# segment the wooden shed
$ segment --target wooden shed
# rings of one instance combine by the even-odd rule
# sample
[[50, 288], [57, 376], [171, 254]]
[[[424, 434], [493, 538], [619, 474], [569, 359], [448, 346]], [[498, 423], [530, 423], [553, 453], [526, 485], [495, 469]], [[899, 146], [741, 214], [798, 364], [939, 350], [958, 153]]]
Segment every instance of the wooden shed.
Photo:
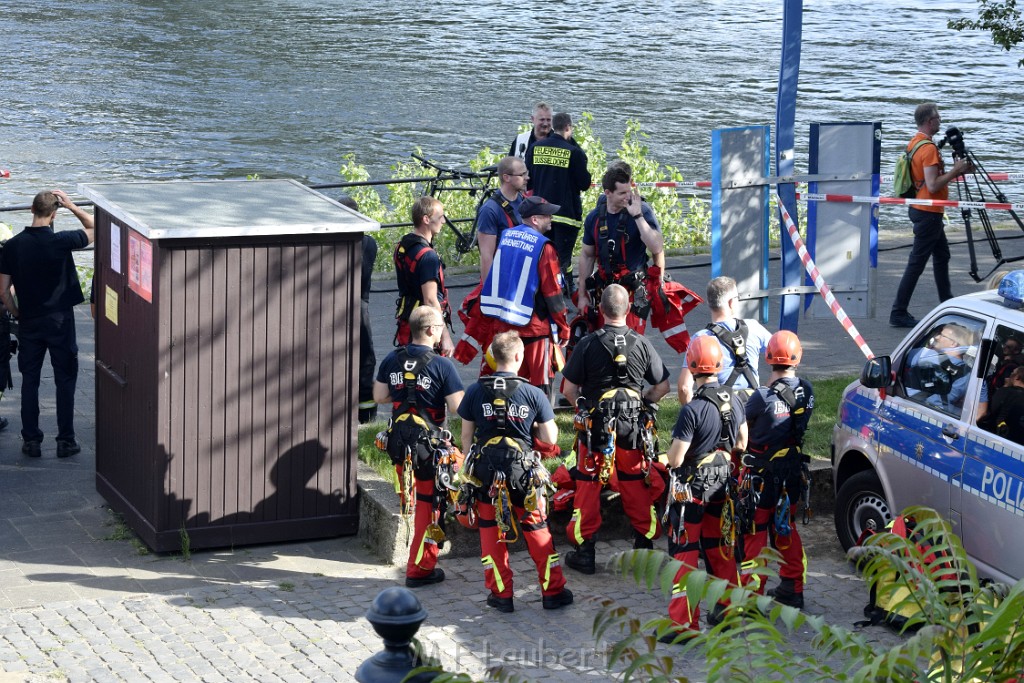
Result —
[[153, 550], [166, 552], [182, 548], [184, 535], [192, 549], [356, 534], [358, 523], [356, 475], [361, 246], [362, 232], [379, 229], [379, 224], [292, 180], [88, 183], [78, 189], [96, 204], [96, 488]]

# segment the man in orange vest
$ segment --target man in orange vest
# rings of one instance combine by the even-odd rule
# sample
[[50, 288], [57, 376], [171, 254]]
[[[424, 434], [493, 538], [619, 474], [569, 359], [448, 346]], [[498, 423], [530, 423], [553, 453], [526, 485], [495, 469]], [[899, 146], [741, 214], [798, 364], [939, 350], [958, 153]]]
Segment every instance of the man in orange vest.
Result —
[[[909, 206], [908, 212], [913, 228], [914, 237], [913, 246], [890, 313], [890, 326], [904, 328], [914, 327], [918, 321], [907, 310], [918, 280], [930, 257], [940, 301], [945, 301], [953, 297], [948, 268], [950, 253], [947, 239], [944, 232], [944, 208], [940, 206]], [[911, 158], [911, 176], [917, 189], [916, 199], [948, 200], [948, 185], [956, 178], [973, 170], [973, 165], [966, 159], [957, 159], [947, 173], [938, 148], [932, 141], [933, 136], [940, 131], [941, 120], [936, 103], [922, 103], [915, 109], [915, 120], [918, 130], [907, 146], [908, 151], [917, 147]]]

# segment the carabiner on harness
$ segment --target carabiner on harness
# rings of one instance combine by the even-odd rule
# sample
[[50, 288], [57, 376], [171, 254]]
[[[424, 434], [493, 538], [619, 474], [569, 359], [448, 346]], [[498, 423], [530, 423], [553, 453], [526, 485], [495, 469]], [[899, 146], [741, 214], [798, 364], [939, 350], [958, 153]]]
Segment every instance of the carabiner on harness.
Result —
[[413, 468], [413, 457], [411, 447], [407, 446], [400, 484], [400, 509], [402, 515], [406, 515], [411, 514], [415, 506], [415, 480]]
[[776, 535], [780, 537], [788, 537], [792, 531], [790, 524], [790, 506], [791, 504], [788, 492], [783, 484], [778, 502], [777, 503], [773, 522]]

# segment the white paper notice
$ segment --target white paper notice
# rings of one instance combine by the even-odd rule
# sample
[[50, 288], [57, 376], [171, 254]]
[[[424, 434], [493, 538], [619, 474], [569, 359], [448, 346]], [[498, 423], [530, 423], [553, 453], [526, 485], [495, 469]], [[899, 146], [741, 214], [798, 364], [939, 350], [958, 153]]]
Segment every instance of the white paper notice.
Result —
[[120, 245], [121, 230], [120, 226], [112, 223], [110, 229], [111, 266], [114, 272], [121, 274], [121, 243]]

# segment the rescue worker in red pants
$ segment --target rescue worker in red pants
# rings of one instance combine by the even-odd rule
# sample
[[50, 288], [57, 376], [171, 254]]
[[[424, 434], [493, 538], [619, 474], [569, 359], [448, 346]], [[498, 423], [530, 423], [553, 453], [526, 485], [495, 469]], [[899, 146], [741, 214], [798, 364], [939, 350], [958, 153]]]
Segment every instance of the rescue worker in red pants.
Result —
[[782, 329], [770, 338], [765, 357], [772, 370], [769, 386], [758, 389], [747, 402], [745, 412], [749, 433], [748, 453], [743, 456], [744, 467], [740, 483], [740, 500], [746, 502], [748, 513], [740, 506], [740, 517], [753, 513], [752, 532], [747, 520], [743, 541], [743, 582], [763, 594], [765, 583], [752, 572], [762, 564], [756, 559], [769, 540], [782, 556], [779, 586], [767, 592], [780, 603], [802, 609], [804, 605], [803, 590], [806, 573], [806, 559], [796, 523], [796, 510], [808, 481], [805, 472], [809, 458], [802, 453], [802, 442], [814, 408], [814, 395], [811, 383], [796, 376], [796, 370], [802, 358], [802, 347], [796, 334]]
[[535, 439], [552, 445], [557, 437], [554, 415], [546, 394], [516, 374], [524, 360], [525, 348], [516, 331], [506, 331], [495, 336], [490, 348], [497, 367], [495, 373], [470, 386], [459, 408], [462, 419], [462, 445], [467, 456], [460, 476], [471, 488], [470, 495], [477, 500], [477, 515], [486, 585], [489, 590], [487, 605], [503, 613], [514, 612], [512, 571], [506, 546], [522, 533], [537, 569], [544, 609], [556, 609], [573, 603], [573, 596], [566, 583], [546, 520], [543, 489], [547, 480], [547, 472], [531, 445]]
[[[739, 581], [734, 554], [730, 542], [722, 537], [722, 510], [726, 497], [728, 480], [734, 468], [732, 454], [745, 446], [746, 434], [742, 400], [729, 387], [718, 385], [718, 374], [722, 368], [722, 351], [716, 337], [700, 336], [692, 340], [686, 354], [686, 366], [693, 375], [696, 387], [692, 401], [682, 408], [673, 431], [673, 439], [667, 454], [671, 472], [667, 527], [669, 555], [683, 563], [675, 578], [675, 588], [669, 604], [669, 615], [679, 630], [699, 631], [699, 604], [690, 601], [685, 591], [686, 576], [697, 566], [698, 556], [704, 556], [708, 573], [737, 585]], [[708, 622], [713, 625], [720, 621], [723, 606], [720, 602], [709, 614]], [[670, 642], [678, 634], [671, 632], [661, 637], [664, 642]]]
[[[563, 371], [563, 393], [571, 404], [577, 406], [577, 424], [580, 430], [576, 463], [566, 463], [575, 482], [574, 510], [566, 534], [578, 547], [566, 554], [566, 565], [586, 574], [596, 573], [595, 537], [601, 525], [600, 496], [603, 485], [616, 473], [622, 504], [634, 530], [634, 548], [652, 548], [661, 531], [651, 492], [663, 490], [663, 481], [651, 481], [660, 476], [642, 445], [641, 418], [653, 412], [653, 406], [669, 391], [668, 370], [649, 341], [625, 325], [630, 303], [628, 291], [615, 283], [605, 289], [600, 304], [606, 326], [581, 339]], [[650, 386], [641, 394], [645, 382]]]
[[379, 404], [392, 403], [392, 415], [386, 434], [386, 443], [382, 443], [382, 434], [378, 436], [378, 446], [387, 452], [396, 468], [403, 498], [411, 504], [414, 495], [414, 530], [406, 572], [406, 587], [419, 587], [444, 581], [444, 571], [436, 566], [439, 551], [436, 536], [441, 501], [435, 497], [435, 480], [437, 473], [434, 456], [437, 449], [450, 448], [450, 434], [444, 428], [447, 412], [456, 412], [463, 397], [463, 387], [454, 362], [434, 352], [445, 328], [442, 314], [434, 307], [420, 306], [408, 317], [412, 342], [389, 353], [381, 363], [373, 388], [373, 398]]

